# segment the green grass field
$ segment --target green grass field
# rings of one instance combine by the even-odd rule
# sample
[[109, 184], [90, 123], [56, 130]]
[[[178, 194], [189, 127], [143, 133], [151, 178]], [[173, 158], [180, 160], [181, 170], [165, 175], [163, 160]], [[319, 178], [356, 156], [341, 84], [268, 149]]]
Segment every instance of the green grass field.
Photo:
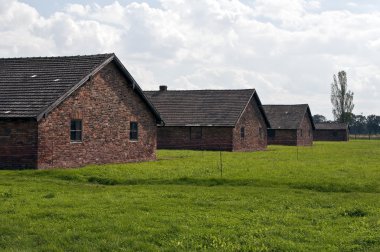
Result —
[[222, 173], [219, 152], [175, 151], [158, 151], [158, 161], [117, 165], [91, 166], [79, 169], [40, 171], [0, 171], [0, 251], [222, 251], [380, 251], [380, 141], [357, 140], [346, 143], [316, 142], [314, 146], [302, 148], [271, 146], [264, 152], [242, 153], [222, 153]]

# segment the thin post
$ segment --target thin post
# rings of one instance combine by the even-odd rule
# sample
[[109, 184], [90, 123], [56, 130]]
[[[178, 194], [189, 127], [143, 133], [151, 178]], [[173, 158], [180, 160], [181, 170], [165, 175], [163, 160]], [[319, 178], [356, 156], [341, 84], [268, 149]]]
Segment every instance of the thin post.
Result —
[[51, 163], [53, 167], [54, 165], [54, 139], [52, 142], [52, 152]]
[[220, 161], [219, 159], [220, 163], [220, 167], [221, 177], [223, 177], [223, 166], [222, 153], [221, 146], [220, 148], [220, 156], [219, 154]]
[[204, 150], [203, 143], [201, 143], [201, 158], [202, 156], [201, 160], [202, 166], [203, 171], [205, 171], [205, 166], [206, 168], [204, 157]]

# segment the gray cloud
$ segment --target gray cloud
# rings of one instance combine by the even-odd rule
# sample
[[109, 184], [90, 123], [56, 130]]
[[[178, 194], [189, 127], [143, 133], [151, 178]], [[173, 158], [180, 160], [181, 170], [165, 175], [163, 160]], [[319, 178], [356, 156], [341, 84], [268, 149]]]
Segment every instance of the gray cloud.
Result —
[[332, 10], [324, 9], [323, 2], [300, 0], [257, 0], [248, 4], [238, 0], [199, 0], [195, 1], [161, 0], [157, 8], [142, 2], [123, 5], [116, 1], [107, 6], [71, 4], [47, 17], [39, 14], [38, 10], [20, 1], [0, 0], [0, 57], [83, 54], [114, 52], [119, 56], [144, 89], [156, 89], [159, 84], [167, 84], [170, 89], [209, 88], [246, 88], [255, 87], [264, 103], [309, 103], [314, 113], [324, 114], [331, 118], [331, 110], [329, 94], [332, 75], [340, 70], [347, 70], [349, 79], [349, 85], [355, 93], [354, 101], [356, 104], [355, 113], [379, 113], [380, 73], [379, 63], [380, 33], [380, 11], [354, 13], [347, 10]]

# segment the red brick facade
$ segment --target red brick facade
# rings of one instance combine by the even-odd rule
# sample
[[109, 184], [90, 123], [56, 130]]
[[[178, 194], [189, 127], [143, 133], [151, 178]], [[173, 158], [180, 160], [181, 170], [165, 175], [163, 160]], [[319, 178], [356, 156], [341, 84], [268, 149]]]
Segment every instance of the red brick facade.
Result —
[[297, 144], [297, 130], [293, 129], [287, 129], [289, 130], [281, 129], [268, 129], [268, 145], [285, 145], [296, 146]]
[[4, 119], [0, 121], [0, 168], [13, 168], [17, 169], [28, 168], [37, 168], [37, 122], [34, 120], [12, 119]]
[[313, 131], [312, 124], [310, 119], [306, 114], [305, 117], [303, 119], [299, 129], [297, 131], [297, 146], [312, 146], [313, 142]]
[[[38, 122], [19, 122], [11, 127], [17, 132], [23, 132], [13, 138], [13, 134], [7, 141], [10, 145], [19, 144], [25, 148], [25, 153], [34, 153], [26, 155], [28, 158], [10, 161], [14, 167], [43, 169], [57, 167], [78, 167], [90, 164], [121, 163], [135, 161], [151, 160], [155, 159], [156, 141], [156, 119], [145, 103], [137, 93], [132, 90], [132, 86], [127, 84], [127, 80], [115, 64], [111, 62], [65, 100], [44, 118]], [[76, 143], [70, 142], [70, 124], [72, 119], [81, 119], [83, 124], [83, 141]], [[129, 140], [129, 128], [130, 122], [138, 122], [138, 141]], [[0, 148], [1, 153], [8, 148], [2, 141]], [[26, 145], [21, 143], [22, 138], [27, 138], [30, 144]], [[10, 160], [8, 160], [0, 159], [0, 165]]]
[[268, 129], [268, 145], [279, 145], [300, 146], [311, 146], [313, 143], [313, 130], [311, 122], [309, 117], [306, 113], [298, 129]]
[[[179, 149], [202, 150], [226, 150], [230, 151], [233, 149], [232, 140], [232, 135], [233, 127], [158, 127], [157, 138], [157, 149]], [[201, 137], [197, 137], [198, 134], [194, 134], [194, 132], [200, 133], [200, 136]]]
[[349, 141], [349, 135], [348, 130], [344, 129], [316, 129], [314, 132], [314, 141]]
[[[157, 144], [158, 149], [184, 149], [207, 150], [243, 151], [262, 150], [266, 148], [267, 144], [267, 140], [266, 125], [263, 117], [258, 108], [256, 103], [251, 100], [241, 116], [235, 127], [215, 127], [211, 126], [205, 127], [158, 127]], [[241, 137], [241, 128], [244, 127], [244, 138]]]
[[[233, 130], [233, 151], [243, 151], [262, 150], [266, 149], [267, 145], [267, 127], [263, 117], [259, 110], [257, 104], [251, 100], [240, 118], [238, 122]], [[244, 126], [244, 138], [241, 137], [241, 130]]]

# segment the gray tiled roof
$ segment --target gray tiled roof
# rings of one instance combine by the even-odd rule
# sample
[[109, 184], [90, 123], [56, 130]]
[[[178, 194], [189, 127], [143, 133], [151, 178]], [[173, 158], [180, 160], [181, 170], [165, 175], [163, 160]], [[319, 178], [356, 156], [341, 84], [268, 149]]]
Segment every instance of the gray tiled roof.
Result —
[[[243, 89], [241, 90], [185, 90], [151, 91], [144, 92], [158, 110], [166, 126], [234, 126], [251, 98], [254, 97], [260, 108], [263, 114], [260, 101], [254, 89]], [[265, 113], [263, 115], [266, 121]]]
[[310, 117], [312, 123], [313, 129], [314, 127], [312, 118], [308, 104], [298, 104], [296, 105], [263, 105], [264, 110], [270, 123], [272, 129], [298, 129], [305, 115]]
[[327, 122], [326, 122], [324, 123], [317, 123], [315, 124], [316, 130], [347, 130], [348, 128], [348, 124], [346, 123]]
[[155, 114], [159, 122], [159, 115], [152, 105], [143, 94], [141, 89], [133, 79], [128, 72], [114, 54], [99, 54], [98, 55], [51, 57], [11, 58], [4, 58], [0, 59], [0, 118], [36, 118], [38, 121], [44, 113], [48, 112], [56, 106], [63, 100], [104, 66], [113, 60], [126, 76], [128, 78], [132, 80], [133, 85], [140, 96], [144, 99]]

